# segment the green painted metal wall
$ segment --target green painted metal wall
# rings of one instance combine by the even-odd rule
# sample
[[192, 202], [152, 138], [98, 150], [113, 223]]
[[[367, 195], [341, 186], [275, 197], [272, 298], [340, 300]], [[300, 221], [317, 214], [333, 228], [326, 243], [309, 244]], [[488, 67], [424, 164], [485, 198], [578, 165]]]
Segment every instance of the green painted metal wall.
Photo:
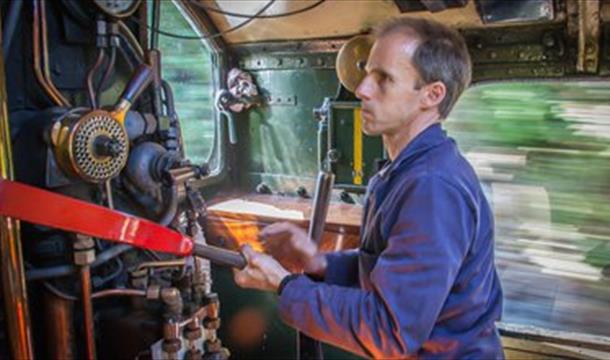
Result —
[[[318, 170], [317, 137], [318, 124], [313, 115], [313, 109], [321, 105], [325, 97], [334, 96], [337, 86], [337, 79], [334, 69], [320, 69], [305, 68], [301, 69], [291, 69], [251, 71], [262, 93], [273, 101], [269, 104], [250, 110], [246, 117], [242, 116], [239, 121], [239, 146], [238, 157], [242, 184], [248, 189], [253, 189], [262, 182], [268, 185], [274, 192], [295, 193], [298, 187], [304, 186], [311, 191]], [[288, 101], [282, 99], [293, 99]]]

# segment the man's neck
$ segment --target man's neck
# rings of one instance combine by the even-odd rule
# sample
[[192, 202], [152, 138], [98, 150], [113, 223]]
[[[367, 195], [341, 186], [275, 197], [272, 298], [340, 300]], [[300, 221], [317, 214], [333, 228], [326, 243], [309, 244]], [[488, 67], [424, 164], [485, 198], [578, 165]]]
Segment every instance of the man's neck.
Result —
[[435, 111], [434, 113], [423, 113], [418, 117], [410, 122], [407, 126], [394, 133], [388, 134], [382, 134], [383, 142], [390, 160], [394, 161], [401, 151], [407, 147], [410, 142], [428, 127], [441, 121], [438, 115]]

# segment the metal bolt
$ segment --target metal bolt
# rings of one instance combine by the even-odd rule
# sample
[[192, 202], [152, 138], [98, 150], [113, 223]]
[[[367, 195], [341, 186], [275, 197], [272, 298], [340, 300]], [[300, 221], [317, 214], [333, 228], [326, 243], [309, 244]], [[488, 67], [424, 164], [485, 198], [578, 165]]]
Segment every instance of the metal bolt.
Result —
[[186, 328], [184, 331], [184, 337], [189, 340], [192, 341], [196, 340], [200, 338], [201, 338], [203, 333], [201, 328], [199, 327], [195, 327], [197, 328]]
[[222, 350], [222, 344], [220, 340], [209, 340], [204, 343], [205, 352], [208, 353], [213, 353], [218, 352]]
[[186, 353], [184, 358], [186, 359], [184, 360], [201, 360], [203, 355], [200, 349], [189, 349]]
[[208, 318], [210, 317], [203, 319], [203, 325], [205, 329], [212, 330], [219, 329], [221, 324], [221, 322], [220, 318]]
[[164, 339], [162, 343], [162, 350], [167, 353], [176, 353], [181, 350], [182, 345], [181, 341], [178, 339]]
[[340, 154], [338, 150], [336, 149], [332, 149], [328, 151], [327, 155], [330, 162], [336, 162], [339, 160], [340, 156]]

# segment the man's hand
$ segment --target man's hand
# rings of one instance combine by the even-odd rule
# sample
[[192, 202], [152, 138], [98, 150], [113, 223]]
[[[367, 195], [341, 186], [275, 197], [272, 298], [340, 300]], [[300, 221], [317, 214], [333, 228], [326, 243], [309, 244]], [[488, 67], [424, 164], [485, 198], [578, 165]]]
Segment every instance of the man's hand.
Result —
[[241, 250], [247, 261], [248, 265], [243, 269], [234, 273], [234, 281], [241, 287], [269, 291], [277, 291], [280, 283], [284, 277], [290, 274], [287, 270], [280, 265], [275, 259], [268, 255], [254, 251], [249, 245], [244, 245]]
[[285, 222], [272, 224], [266, 227], [260, 232], [260, 239], [264, 249], [284, 266], [293, 272], [304, 272], [321, 277], [323, 277], [326, 269], [326, 261], [324, 255], [319, 252], [316, 244], [311, 240], [303, 229], [291, 223]]

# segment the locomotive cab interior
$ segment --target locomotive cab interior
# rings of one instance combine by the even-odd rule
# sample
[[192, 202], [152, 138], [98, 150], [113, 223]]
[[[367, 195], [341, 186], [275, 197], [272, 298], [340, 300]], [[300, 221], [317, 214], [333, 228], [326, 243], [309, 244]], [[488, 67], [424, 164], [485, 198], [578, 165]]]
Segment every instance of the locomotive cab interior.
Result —
[[[433, 19], [458, 30], [465, 38], [472, 61], [472, 84], [447, 121], [448, 134], [457, 138], [477, 171], [496, 214], [498, 265], [506, 296], [504, 320], [498, 324], [507, 358], [553, 358], [604, 359], [610, 354], [610, 249], [608, 151], [610, 76], [610, 1], [606, 0], [110, 0], [3, 0], [0, 5], [2, 49], [0, 68], [0, 179], [29, 186], [0, 194], [25, 216], [45, 207], [31, 200], [30, 187], [99, 207], [89, 209], [108, 215], [57, 228], [79, 214], [47, 213], [39, 223], [8, 216], [0, 217], [1, 286], [0, 358], [117, 358], [160, 359], [295, 358], [295, 333], [276, 316], [276, 295], [241, 289], [234, 284], [230, 267], [241, 244], [261, 250], [258, 234], [265, 225], [289, 220], [317, 235], [322, 251], [357, 248], [366, 184], [388, 158], [380, 138], [362, 135], [360, 104], [353, 91], [363, 77], [374, 25], [393, 17], [411, 16]], [[128, 242], [130, 227], [110, 235], [111, 213], [144, 219], [211, 251], [199, 256], [167, 250], [170, 241], [152, 236], [150, 242]], [[328, 359], [356, 357], [326, 344], [323, 352]], [[110, 233], [109, 238], [87, 234], [86, 230]], [[565, 189], [582, 184], [584, 195]], [[544, 186], [547, 177], [560, 180]]]

